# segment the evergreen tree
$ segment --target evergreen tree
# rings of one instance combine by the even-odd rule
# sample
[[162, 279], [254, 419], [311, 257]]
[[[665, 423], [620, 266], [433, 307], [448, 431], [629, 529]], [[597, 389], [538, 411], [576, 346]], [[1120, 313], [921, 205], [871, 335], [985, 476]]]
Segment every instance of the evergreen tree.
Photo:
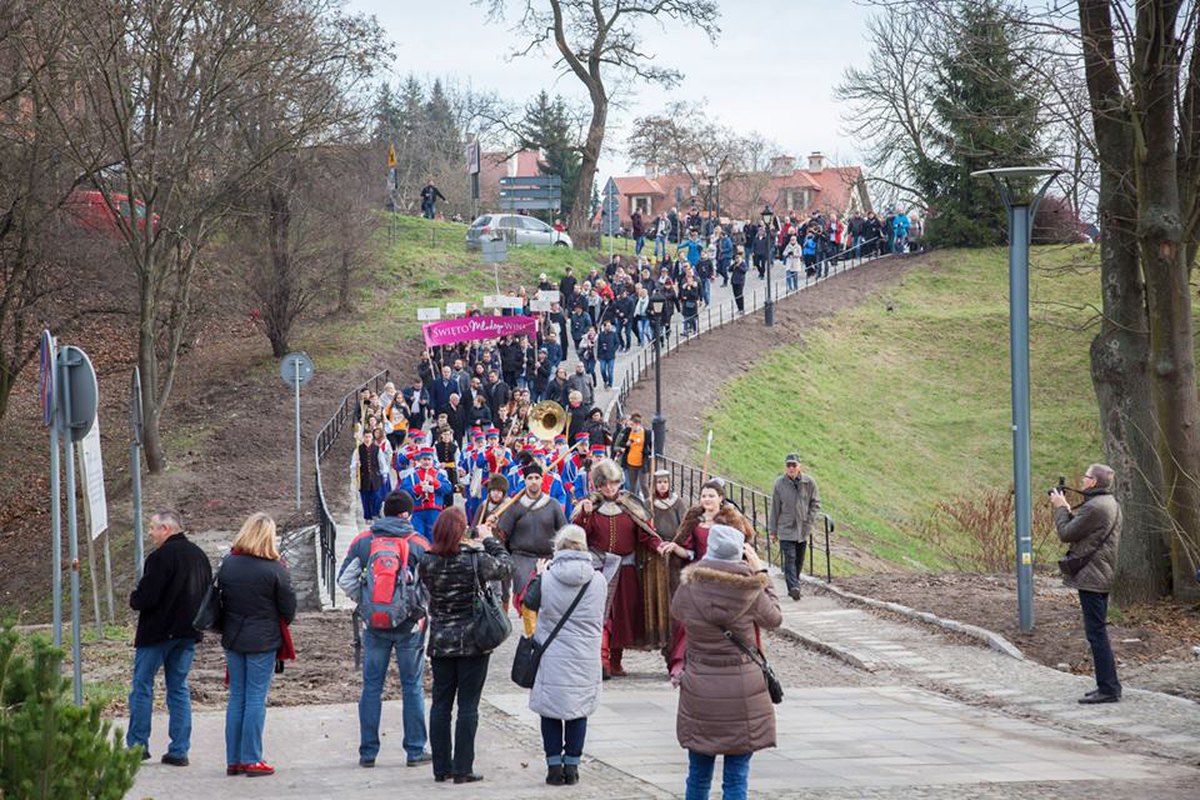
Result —
[[120, 800], [132, 786], [140, 761], [140, 749], [126, 749], [111, 724], [101, 719], [99, 705], [94, 702], [78, 709], [66, 697], [67, 682], [60, 676], [61, 652], [37, 636], [28, 643], [32, 659], [23, 654], [24, 645], [10, 626], [0, 632], [0, 797], [28, 800], [55, 800], [60, 797], [93, 800]]
[[424, 107], [427, 143], [442, 157], [452, 159], [462, 159], [463, 142], [452, 105], [443, 87], [440, 79], [435, 79], [430, 91], [429, 98]]
[[999, 0], [960, 3], [957, 10], [958, 26], [949, 37], [934, 74], [932, 142], [936, 152], [916, 169], [918, 185], [931, 205], [926, 240], [935, 246], [988, 246], [1006, 242], [1007, 220], [991, 182], [971, 177], [973, 171], [995, 167], [1036, 164], [1045, 156], [1038, 140], [1038, 117], [1043, 95], [1039, 79], [1022, 67], [1018, 52], [1021, 31], [1012, 8]]
[[572, 211], [581, 163], [580, 153], [582, 144], [572, 134], [572, 125], [569, 111], [562, 97], [557, 95], [552, 101], [546, 91], [542, 90], [536, 98], [526, 106], [525, 113], [519, 129], [521, 149], [540, 149], [543, 154], [542, 169], [544, 173], [561, 176], [562, 182], [562, 215], [569, 216]]

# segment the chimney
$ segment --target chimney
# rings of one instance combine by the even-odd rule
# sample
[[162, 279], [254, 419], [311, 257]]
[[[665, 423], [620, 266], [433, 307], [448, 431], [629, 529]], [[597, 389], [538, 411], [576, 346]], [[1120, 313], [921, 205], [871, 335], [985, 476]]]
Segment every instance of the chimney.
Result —
[[777, 177], [784, 177], [792, 175], [795, 169], [795, 158], [789, 155], [778, 155], [771, 158], [770, 163], [770, 168], [771, 174]]
[[659, 172], [657, 163], [653, 162], [646, 162], [644, 165], [644, 175], [649, 179], [655, 179], [659, 177]]
[[808, 168], [810, 172], [819, 173], [825, 168], [825, 158], [820, 151], [813, 151], [808, 158]]

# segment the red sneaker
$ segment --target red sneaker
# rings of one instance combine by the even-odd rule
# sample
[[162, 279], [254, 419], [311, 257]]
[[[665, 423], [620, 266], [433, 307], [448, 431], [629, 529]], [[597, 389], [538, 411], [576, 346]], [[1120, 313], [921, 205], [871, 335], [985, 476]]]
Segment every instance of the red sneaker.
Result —
[[243, 773], [248, 777], [268, 776], [274, 774], [275, 769], [271, 766], [262, 761], [251, 764], [241, 765]]
[[244, 773], [245, 765], [241, 764], [229, 764], [227, 767], [227, 776], [234, 776]]

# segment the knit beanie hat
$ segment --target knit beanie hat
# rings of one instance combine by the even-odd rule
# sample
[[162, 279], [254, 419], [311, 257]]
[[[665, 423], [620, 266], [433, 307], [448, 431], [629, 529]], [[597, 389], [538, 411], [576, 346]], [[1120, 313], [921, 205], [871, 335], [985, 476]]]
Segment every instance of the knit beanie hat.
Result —
[[740, 562], [743, 557], [743, 547], [746, 541], [744, 534], [740, 531], [728, 525], [716, 524], [710, 528], [705, 559], [727, 562]]

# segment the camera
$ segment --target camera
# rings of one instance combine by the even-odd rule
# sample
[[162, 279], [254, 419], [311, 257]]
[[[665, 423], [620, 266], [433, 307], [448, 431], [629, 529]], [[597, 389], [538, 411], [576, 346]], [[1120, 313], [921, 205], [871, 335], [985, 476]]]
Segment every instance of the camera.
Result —
[[1058, 479], [1057, 485], [1047, 490], [1047, 495], [1053, 495], [1055, 491], [1065, 494], [1068, 488], [1066, 484], [1065, 477], [1060, 475]]

